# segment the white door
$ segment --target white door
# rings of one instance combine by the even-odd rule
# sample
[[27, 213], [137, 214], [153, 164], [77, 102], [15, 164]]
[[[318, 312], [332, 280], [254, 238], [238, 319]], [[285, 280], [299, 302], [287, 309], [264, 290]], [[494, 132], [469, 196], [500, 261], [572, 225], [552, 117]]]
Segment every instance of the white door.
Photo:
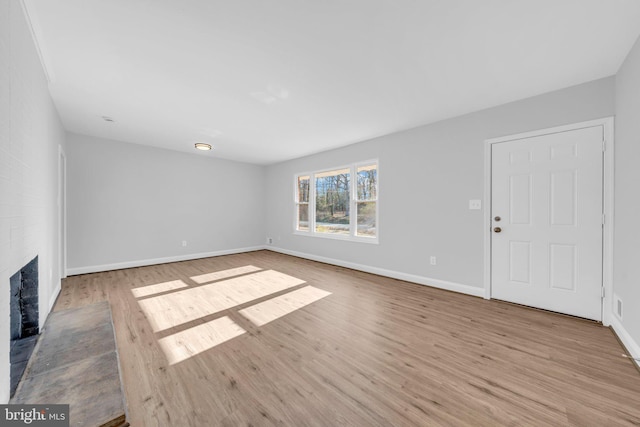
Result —
[[603, 125], [586, 128], [492, 144], [491, 269], [491, 297], [503, 300], [601, 321], [603, 191]]

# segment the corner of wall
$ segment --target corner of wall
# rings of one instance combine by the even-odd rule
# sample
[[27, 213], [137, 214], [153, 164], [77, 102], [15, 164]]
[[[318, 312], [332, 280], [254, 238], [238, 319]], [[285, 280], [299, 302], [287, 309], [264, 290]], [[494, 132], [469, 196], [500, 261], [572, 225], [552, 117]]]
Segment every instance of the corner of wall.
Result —
[[[0, 157], [0, 167], [3, 172], [0, 178], [0, 196], [4, 209], [0, 207], [0, 285], [9, 282], [9, 278], [37, 255], [39, 259], [39, 297], [40, 315], [39, 322], [41, 327], [59, 291], [58, 228], [58, 146], [64, 143], [64, 131], [48, 90], [47, 81], [31, 31], [20, 1], [0, 1]], [[10, 336], [9, 326], [10, 320], [9, 292], [0, 294], [0, 403], [8, 403], [10, 391], [10, 362], [9, 358]]]

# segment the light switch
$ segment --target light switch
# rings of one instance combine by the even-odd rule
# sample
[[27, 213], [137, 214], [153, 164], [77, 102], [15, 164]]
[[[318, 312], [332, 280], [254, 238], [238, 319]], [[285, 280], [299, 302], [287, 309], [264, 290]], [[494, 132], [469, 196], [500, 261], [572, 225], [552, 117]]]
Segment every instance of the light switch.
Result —
[[472, 210], [480, 210], [481, 208], [481, 200], [469, 200], [469, 209]]

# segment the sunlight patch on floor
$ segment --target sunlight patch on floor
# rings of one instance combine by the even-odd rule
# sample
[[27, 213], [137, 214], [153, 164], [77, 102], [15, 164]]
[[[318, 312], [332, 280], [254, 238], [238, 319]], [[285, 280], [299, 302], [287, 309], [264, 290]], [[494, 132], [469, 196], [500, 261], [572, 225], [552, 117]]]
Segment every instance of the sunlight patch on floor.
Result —
[[178, 291], [138, 301], [148, 320], [153, 330], [157, 332], [189, 322], [272, 294], [305, 283], [305, 281], [273, 270], [266, 270], [197, 287]]
[[[197, 285], [190, 285], [180, 279], [136, 288], [130, 290], [138, 302], [154, 332], [160, 332], [190, 322], [220, 313], [220, 317], [158, 339], [158, 342], [170, 365], [177, 364], [247, 332], [223, 312], [265, 297], [305, 284], [304, 280], [273, 270], [263, 270], [252, 265], [239, 267], [190, 277]], [[332, 293], [310, 286], [306, 286], [237, 311], [235, 311], [258, 327], [262, 326], [326, 297]]]
[[245, 333], [246, 331], [227, 316], [225, 316], [214, 320], [163, 338], [158, 341], [170, 365], [173, 365], [212, 348], [227, 341]]
[[181, 280], [175, 280], [173, 281], [165, 282], [132, 289], [131, 291], [135, 298], [139, 298], [173, 290], [185, 288], [189, 286]]
[[305, 287], [285, 294], [257, 304], [239, 311], [239, 313], [249, 320], [255, 325], [259, 327], [321, 299], [332, 293], [310, 286]]
[[261, 268], [250, 265], [229, 269], [190, 277], [190, 279], [199, 284], [201, 284], [218, 280], [225, 279], [232, 277], [255, 272], [262, 270]]

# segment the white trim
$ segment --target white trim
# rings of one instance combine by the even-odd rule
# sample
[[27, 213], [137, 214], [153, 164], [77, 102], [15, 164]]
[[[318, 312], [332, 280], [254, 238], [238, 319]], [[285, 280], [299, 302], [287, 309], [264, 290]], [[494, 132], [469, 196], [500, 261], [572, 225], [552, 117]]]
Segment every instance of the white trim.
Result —
[[[49, 301], [49, 308], [48, 312], [50, 313], [52, 310], [58, 296], [61, 291], [61, 283], [60, 279], [57, 283], [56, 287], [54, 289]], [[48, 318], [48, 313], [47, 316]]]
[[[67, 272], [67, 200], [67, 160], [66, 155], [61, 145], [58, 145], [58, 196], [57, 200], [58, 206], [58, 252], [58, 266], [60, 279], [67, 278]], [[64, 191], [61, 191], [64, 187]]]
[[117, 263], [92, 266], [69, 268], [67, 271], [69, 276], [122, 269], [154, 265], [175, 262], [199, 259], [241, 253], [256, 251], [265, 249], [265, 246], [254, 246], [252, 247], [240, 248], [227, 250], [223, 250], [203, 253], [191, 254], [151, 259], [129, 261]]
[[484, 293], [483, 288], [436, 279], [390, 270], [345, 261], [337, 259], [320, 256], [270, 246], [265, 248], [267, 250], [311, 260], [374, 274], [441, 289], [479, 297], [483, 297]]
[[483, 267], [484, 299], [491, 299], [491, 226], [492, 222], [491, 217], [491, 179], [492, 165], [491, 144], [485, 141], [484, 148], [484, 163], [485, 167], [484, 194], [484, 205], [483, 226], [484, 232], [483, 236], [484, 240], [483, 247]]
[[614, 206], [614, 118], [609, 117], [539, 130], [485, 140], [485, 169], [484, 198], [485, 202], [484, 229], [484, 297], [489, 300], [491, 296], [491, 208], [492, 204], [491, 195], [491, 144], [504, 142], [598, 126], [602, 126], [606, 143], [606, 149], [603, 154], [604, 158], [603, 171], [603, 208], [606, 220], [603, 229], [603, 286], [605, 290], [605, 296], [602, 300], [602, 322], [604, 326], [609, 326], [612, 320], [613, 272]]
[[[369, 159], [371, 160], [360, 161], [341, 166], [334, 167], [308, 172], [303, 172], [294, 174], [294, 199], [293, 234], [302, 236], [326, 238], [338, 240], [375, 244], [379, 244], [379, 238], [380, 226], [379, 221], [380, 167], [380, 163], [379, 159]], [[377, 177], [376, 199], [371, 201], [376, 203], [376, 233], [375, 237], [357, 236], [357, 218], [353, 222], [350, 217], [349, 226], [349, 234], [339, 234], [323, 233], [315, 231], [316, 226], [315, 217], [315, 180], [318, 175], [336, 171], [349, 170], [351, 177], [351, 182], [349, 192], [349, 208], [350, 212], [357, 212], [357, 181], [357, 168], [366, 165], [376, 165]], [[304, 176], [309, 176], [309, 200], [307, 204], [308, 208], [308, 231], [298, 230], [298, 208], [300, 204], [298, 197], [298, 184], [299, 178]]]
[[371, 237], [357, 236], [341, 234], [337, 234], [321, 233], [316, 232], [312, 233], [305, 231], [294, 230], [293, 234], [295, 235], [308, 237], [330, 239], [334, 240], [338, 240], [350, 242], [354, 242], [372, 244], [379, 244], [378, 238]]
[[605, 223], [603, 229], [603, 285], [605, 292], [605, 296], [603, 299], [602, 320], [603, 326], [609, 326], [611, 322], [613, 310], [613, 296], [614, 270], [613, 266], [614, 260], [614, 220], [615, 216], [614, 209], [615, 184], [614, 177], [615, 160], [614, 127], [615, 125], [613, 117], [602, 119], [604, 130], [604, 136], [606, 147], [604, 154], [603, 186], [604, 190], [603, 199], [604, 207]]
[[354, 263], [332, 258], [325, 257], [264, 245], [237, 249], [171, 257], [126, 262], [68, 269], [69, 276], [84, 274], [160, 264], [226, 255], [263, 250], [267, 250], [297, 257], [352, 269], [378, 275], [406, 281], [427, 286], [479, 297], [483, 297], [484, 292], [483, 288], [436, 279]]
[[39, 58], [46, 78], [49, 84], [55, 82], [55, 77], [50, 59], [48, 58], [44, 44], [44, 38], [34, 5], [33, 4], [33, 0], [21, 0], [20, 3], [36, 49]]
[[[293, 197], [294, 203], [293, 207], [294, 211], [293, 218], [293, 230], [294, 234], [298, 234], [311, 235], [312, 225], [311, 198], [311, 184], [312, 172], [307, 173], [303, 173], [295, 174], [294, 176]], [[308, 211], [308, 231], [298, 230], [299, 212], [299, 178], [307, 176], [309, 180], [308, 200], [306, 203]]]
[[510, 135], [488, 139], [484, 142], [491, 144], [511, 141], [558, 133], [575, 130], [599, 126], [605, 126], [613, 123], [613, 116], [609, 117], [581, 122], [565, 125], [531, 131]]
[[634, 360], [633, 361], [640, 369], [640, 345], [635, 341], [624, 327], [620, 321], [613, 315], [610, 322], [610, 326], [616, 334], [628, 352]]

